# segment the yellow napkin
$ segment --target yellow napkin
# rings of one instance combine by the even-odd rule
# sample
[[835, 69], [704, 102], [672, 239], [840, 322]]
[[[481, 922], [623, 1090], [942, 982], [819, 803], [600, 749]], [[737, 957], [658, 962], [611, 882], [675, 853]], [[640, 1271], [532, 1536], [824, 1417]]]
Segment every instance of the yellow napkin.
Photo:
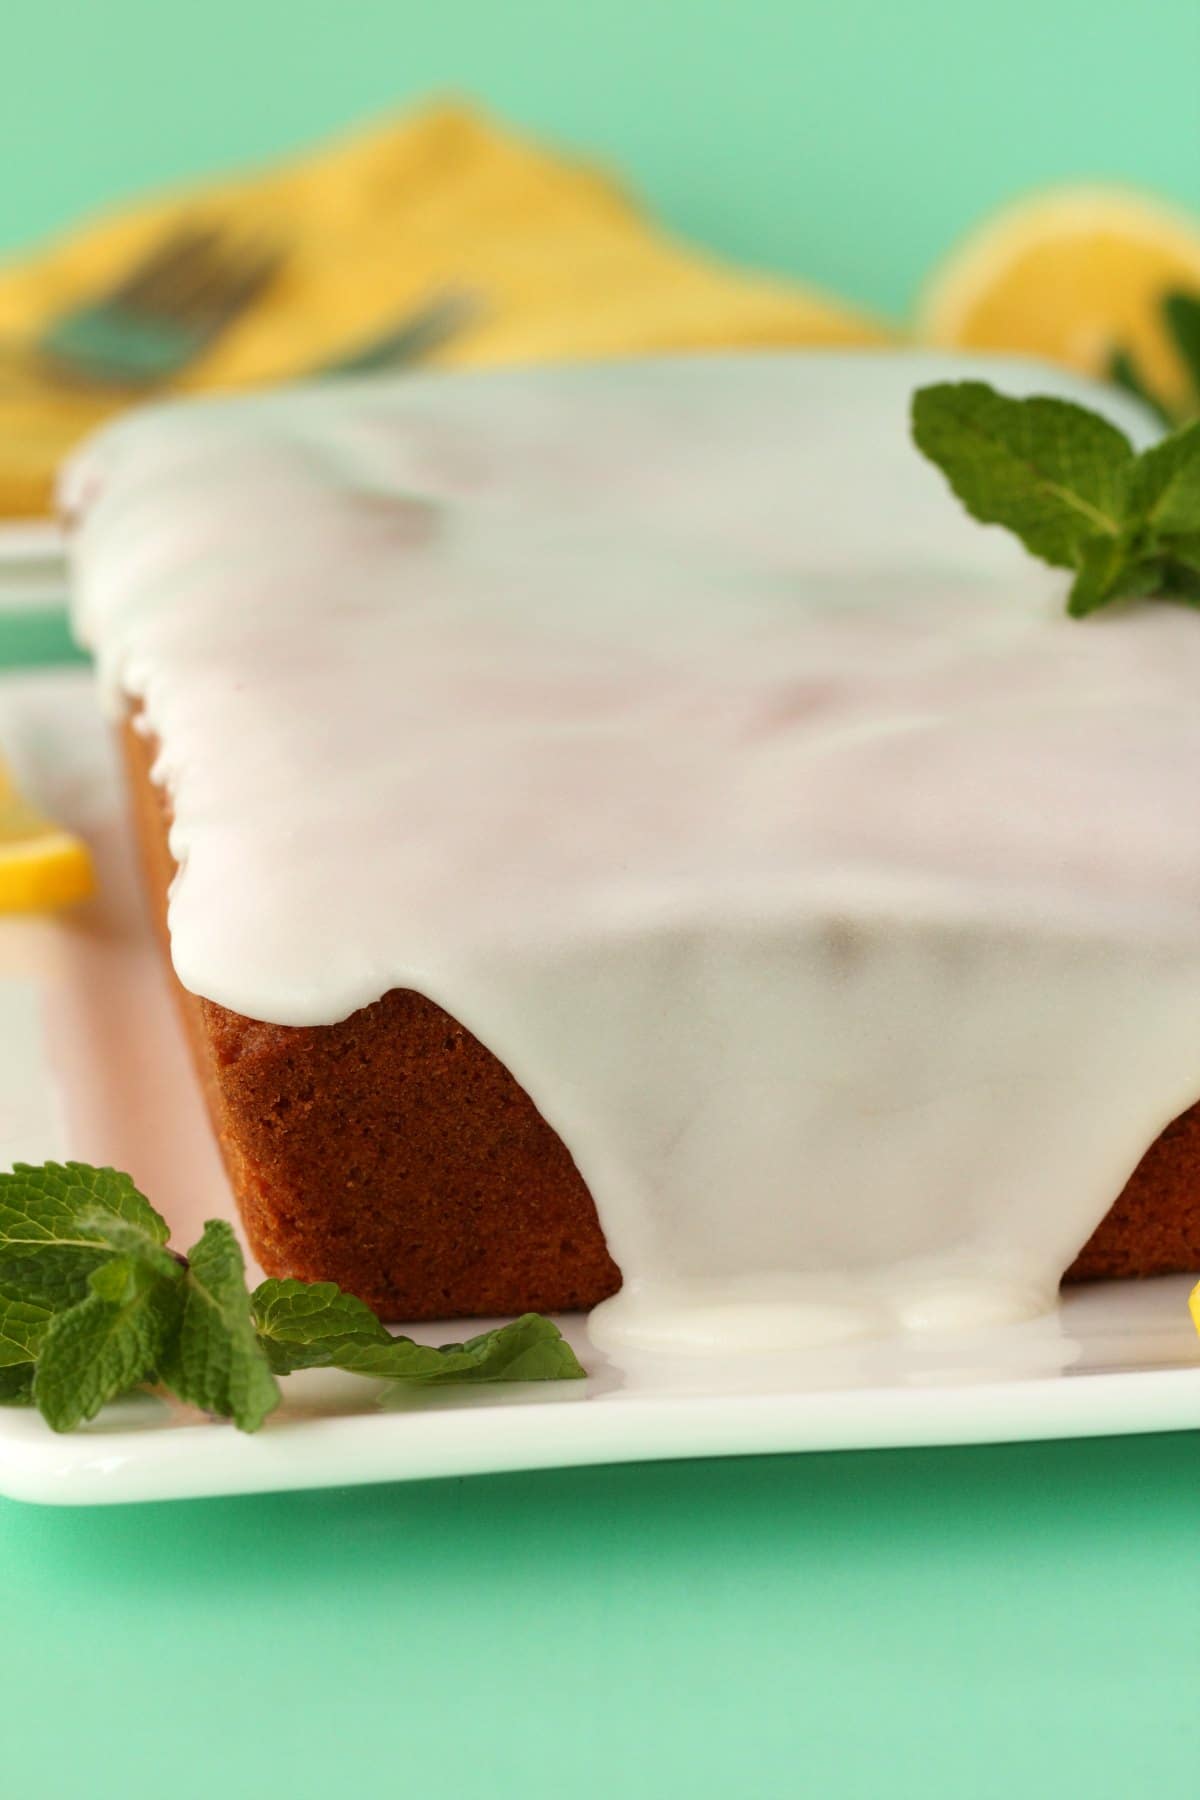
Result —
[[[99, 295], [182, 223], [217, 223], [241, 237], [282, 243], [287, 261], [265, 293], [173, 386], [173, 392], [248, 386], [301, 376], [349, 353], [402, 322], [407, 314], [446, 288], [467, 289], [480, 298], [479, 316], [430, 360], [464, 366], [738, 345], [873, 344], [885, 339], [877, 325], [802, 287], [737, 271], [666, 236], [606, 177], [576, 162], [548, 154], [459, 105], [439, 105], [366, 131], [249, 179], [231, 180], [140, 205], [90, 224], [26, 262], [0, 269], [0, 344], [29, 343], [55, 315]], [[55, 465], [76, 439], [121, 403], [102, 393], [51, 391], [6, 355], [0, 363], [0, 516], [31, 517], [48, 509]]]

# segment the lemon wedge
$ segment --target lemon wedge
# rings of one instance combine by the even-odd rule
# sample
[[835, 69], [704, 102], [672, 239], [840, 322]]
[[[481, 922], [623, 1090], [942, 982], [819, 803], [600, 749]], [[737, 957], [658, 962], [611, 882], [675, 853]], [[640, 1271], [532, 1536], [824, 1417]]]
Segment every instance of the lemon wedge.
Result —
[[917, 307], [917, 336], [938, 346], [1035, 354], [1095, 376], [1105, 377], [1114, 350], [1128, 351], [1150, 388], [1177, 406], [1189, 395], [1186, 371], [1165, 329], [1160, 303], [1171, 291], [1200, 292], [1200, 220], [1134, 190], [1092, 186], [1061, 189], [1010, 205], [969, 235], [934, 272]]
[[44, 818], [25, 802], [17, 792], [6, 769], [0, 763], [0, 912], [51, 910], [87, 898], [95, 889], [94, 867], [87, 847], [77, 838]]
[[1200, 1334], [1200, 1282], [1191, 1291], [1189, 1297], [1189, 1308], [1193, 1323]]

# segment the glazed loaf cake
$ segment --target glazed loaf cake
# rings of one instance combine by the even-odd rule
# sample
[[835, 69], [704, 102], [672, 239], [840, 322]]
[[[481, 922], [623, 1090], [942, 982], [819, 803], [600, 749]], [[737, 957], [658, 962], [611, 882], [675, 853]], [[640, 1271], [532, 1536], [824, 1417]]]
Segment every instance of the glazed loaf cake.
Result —
[[[205, 1097], [253, 1250], [269, 1274], [336, 1281], [393, 1320], [590, 1308], [614, 1293], [620, 1282], [590, 1196], [566, 1148], [502, 1064], [447, 1013], [415, 993], [395, 989], [336, 1025], [295, 1029], [254, 1021], [190, 993], [173, 981]], [[1070, 1281], [1200, 1270], [1200, 1104], [1177, 1118], [1151, 1145], [1065, 1276]], [[167, 842], [168, 804], [151, 777], [151, 743], [126, 723], [121, 734], [147, 891], [168, 956], [167, 895], [175, 867]]]
[[[594, 1306], [628, 1278], [617, 1317], [647, 1341], [710, 1341], [734, 1307], [768, 1305], [848, 1328], [1012, 1318], [1046, 1303], [1058, 1280], [1200, 1268], [1200, 907], [1200, 836], [1186, 785], [1200, 627], [1166, 608], [1092, 628], [1063, 619], [1058, 578], [961, 517], [906, 441], [907, 398], [924, 379], [985, 372], [1012, 391], [1087, 391], [1048, 370], [913, 357], [797, 354], [420, 381], [163, 411], [103, 434], [69, 471], [64, 498], [76, 530], [77, 620], [118, 711], [149, 889], [173, 958], [192, 1047], [252, 1247], [268, 1272], [336, 1280], [394, 1319]], [[1149, 430], [1134, 408], [1103, 398], [1133, 436]]]

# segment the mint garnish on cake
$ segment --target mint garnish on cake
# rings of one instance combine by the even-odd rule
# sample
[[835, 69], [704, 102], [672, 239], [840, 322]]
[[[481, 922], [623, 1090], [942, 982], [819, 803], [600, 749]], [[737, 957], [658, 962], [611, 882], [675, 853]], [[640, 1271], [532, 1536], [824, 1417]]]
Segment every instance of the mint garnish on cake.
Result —
[[944, 472], [955, 494], [975, 519], [1011, 530], [1036, 558], [1074, 572], [1067, 611], [1081, 618], [1114, 601], [1139, 597], [1174, 600], [1200, 606], [1200, 421], [1194, 421], [1138, 455], [1126, 435], [1095, 411], [1060, 398], [1009, 399], [981, 380], [938, 383], [918, 390], [913, 400], [912, 427], [915, 445]]

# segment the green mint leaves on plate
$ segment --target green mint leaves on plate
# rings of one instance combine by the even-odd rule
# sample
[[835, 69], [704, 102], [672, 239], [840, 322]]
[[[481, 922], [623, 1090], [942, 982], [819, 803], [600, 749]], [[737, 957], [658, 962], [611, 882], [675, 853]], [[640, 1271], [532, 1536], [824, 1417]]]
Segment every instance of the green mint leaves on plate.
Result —
[[912, 432], [917, 447], [945, 474], [954, 493], [974, 518], [1011, 530], [1031, 553], [1050, 564], [1075, 571], [1067, 611], [1080, 618], [1119, 598], [1154, 597], [1200, 606], [1200, 419], [1178, 430], [1139, 456], [1121, 431], [1087, 408], [1057, 398], [1012, 399], [979, 381], [939, 383], [917, 391], [912, 404]]
[[157, 1383], [184, 1400], [253, 1432], [281, 1402], [277, 1377], [306, 1368], [335, 1367], [378, 1378], [436, 1383], [579, 1378], [584, 1371], [552, 1322], [534, 1313], [460, 1344], [434, 1347], [391, 1336], [368, 1306], [329, 1283], [267, 1279], [252, 1295], [247, 1289], [241, 1249], [229, 1223], [211, 1220], [185, 1260], [167, 1249], [168, 1227], [126, 1174], [76, 1163], [48, 1164], [0, 1173], [0, 1405], [34, 1405], [56, 1431], [67, 1431], [94, 1417], [107, 1402], [145, 1384]]
[[389, 1334], [368, 1306], [331, 1283], [305, 1283], [294, 1280], [267, 1280], [253, 1293], [252, 1305], [258, 1336], [274, 1373], [285, 1375], [300, 1369], [333, 1366], [367, 1376], [428, 1382], [577, 1378], [582, 1372], [572, 1350], [550, 1320], [533, 1313], [461, 1343], [434, 1348]]

